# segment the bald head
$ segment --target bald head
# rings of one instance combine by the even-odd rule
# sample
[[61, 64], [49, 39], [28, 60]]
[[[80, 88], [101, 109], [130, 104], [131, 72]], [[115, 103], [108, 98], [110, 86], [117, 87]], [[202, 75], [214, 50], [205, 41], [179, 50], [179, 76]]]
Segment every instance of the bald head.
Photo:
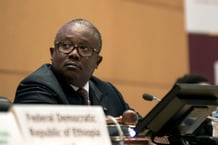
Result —
[[95, 38], [98, 42], [99, 49], [99, 53], [102, 47], [102, 39], [101, 34], [97, 28], [90, 22], [88, 20], [82, 19], [75, 19], [73, 20], [68, 22], [61, 27], [57, 33], [55, 38], [55, 42], [54, 43], [58, 41], [60, 41], [64, 34], [65, 36], [66, 34], [67, 33], [72, 32], [76, 30], [78, 32], [88, 28], [89, 30], [89, 35], [90, 33], [93, 37], [94, 40]]

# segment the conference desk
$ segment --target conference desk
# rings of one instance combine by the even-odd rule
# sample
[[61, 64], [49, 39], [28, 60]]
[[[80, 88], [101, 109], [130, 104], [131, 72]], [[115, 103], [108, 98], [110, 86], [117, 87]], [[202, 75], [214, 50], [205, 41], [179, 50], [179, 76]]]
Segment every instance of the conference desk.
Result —
[[[148, 137], [125, 137], [124, 140], [124, 145], [156, 145], [153, 143], [152, 142]], [[115, 145], [120, 145], [119, 142], [120, 144], [119, 140], [120, 141], [118, 137], [116, 138], [117, 137], [113, 137], [112, 140], [112, 144]]]
[[133, 137], [135, 138], [127, 137], [129, 138], [125, 138], [124, 141], [124, 145], [156, 145], [153, 143], [152, 142], [149, 138], [143, 137]]

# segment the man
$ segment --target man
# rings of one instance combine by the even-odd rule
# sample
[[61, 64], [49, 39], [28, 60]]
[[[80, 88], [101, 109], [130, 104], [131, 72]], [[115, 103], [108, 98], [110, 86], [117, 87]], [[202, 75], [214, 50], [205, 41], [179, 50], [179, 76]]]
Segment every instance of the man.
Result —
[[[128, 105], [124, 100], [121, 94], [111, 83], [103, 81], [93, 75], [94, 71], [102, 61], [102, 57], [100, 53], [102, 46], [102, 40], [101, 35], [97, 28], [92, 24], [88, 21], [83, 19], [75, 19], [63, 25], [57, 33], [54, 42], [54, 47], [50, 47], [51, 60], [51, 64], [44, 64], [34, 72], [25, 78], [19, 85], [17, 89], [15, 98], [14, 103], [25, 104], [55, 104], [78, 105], [83, 105], [84, 103], [90, 105], [101, 105], [104, 109], [106, 115], [110, 115], [115, 117], [120, 116], [127, 110], [130, 109]], [[88, 101], [84, 101], [81, 96], [77, 91], [81, 88], [85, 89], [88, 93]]]

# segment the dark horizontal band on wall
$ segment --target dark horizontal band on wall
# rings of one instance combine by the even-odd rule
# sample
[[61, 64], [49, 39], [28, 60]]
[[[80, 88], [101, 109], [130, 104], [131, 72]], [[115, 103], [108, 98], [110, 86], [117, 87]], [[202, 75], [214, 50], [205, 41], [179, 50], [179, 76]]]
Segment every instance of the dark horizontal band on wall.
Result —
[[[144, 81], [128, 80], [121, 79], [107, 78], [103, 78], [103, 80], [109, 80], [111, 82], [121, 85], [136, 87], [143, 87], [143, 86], [147, 88], [162, 88], [167, 87], [172, 84], [163, 83], [149, 82]], [[0, 69], [0, 76], [1, 74], [14, 75], [22, 75], [24, 76], [31, 73], [32, 72], [26, 71], [13, 70], [5, 69]]]
[[156, 7], [161, 7], [165, 9], [170, 9], [183, 12], [183, 1], [180, 2], [176, 1], [175, 2], [173, 1], [168, 2], [164, 1], [146, 0], [123, 0], [126, 1], [131, 1], [131, 2], [143, 4], [148, 5], [154, 5]]
[[165, 88], [170, 86], [173, 84], [168, 83], [152, 82], [145, 81], [131, 80], [118, 79], [110, 78], [105, 78], [102, 80], [109, 80], [109, 81], [114, 83], [118, 85], [130, 86], [135, 87], [139, 87], [154, 88]]
[[29, 71], [25, 71], [15, 70], [4, 69], [0, 69], [0, 74], [5, 74], [18, 75], [26, 75], [30, 73]]

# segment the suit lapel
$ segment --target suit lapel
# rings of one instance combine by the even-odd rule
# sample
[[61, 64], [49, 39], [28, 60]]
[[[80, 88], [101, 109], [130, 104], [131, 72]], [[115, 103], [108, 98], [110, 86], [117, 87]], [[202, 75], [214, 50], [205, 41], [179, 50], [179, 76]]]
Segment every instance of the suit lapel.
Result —
[[92, 81], [89, 81], [89, 90], [90, 88], [89, 93], [92, 106], [93, 105], [104, 105], [102, 103], [102, 99], [103, 93], [96, 87]]

